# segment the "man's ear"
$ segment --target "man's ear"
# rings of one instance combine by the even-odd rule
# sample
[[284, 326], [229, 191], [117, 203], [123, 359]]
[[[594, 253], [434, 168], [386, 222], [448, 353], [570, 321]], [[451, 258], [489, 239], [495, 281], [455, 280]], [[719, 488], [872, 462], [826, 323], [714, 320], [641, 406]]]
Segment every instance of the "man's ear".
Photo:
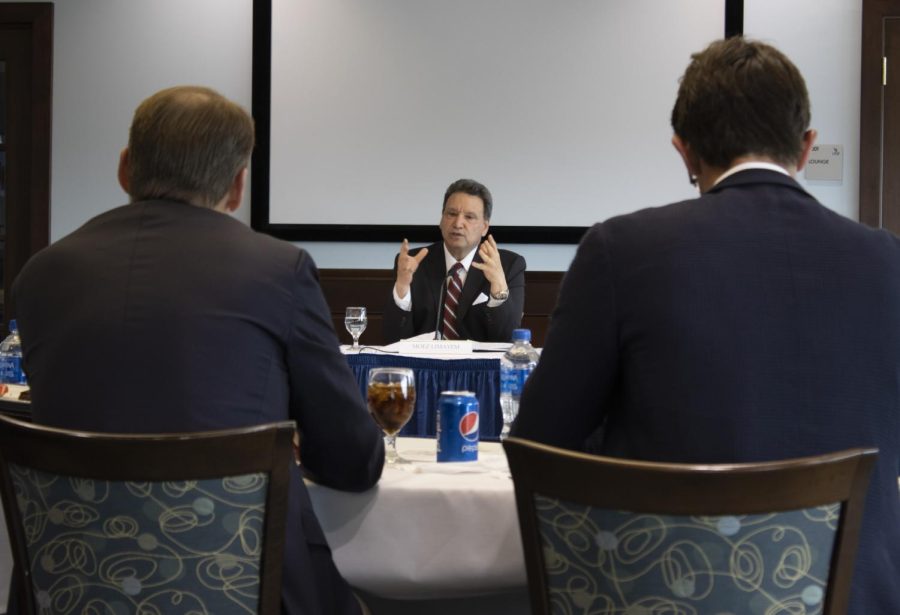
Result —
[[701, 168], [699, 158], [693, 152], [689, 144], [682, 140], [681, 137], [676, 134], [672, 136], [671, 142], [682, 158], [689, 175], [692, 179], [692, 183], [696, 183], [696, 177], [700, 174]]
[[801, 155], [797, 162], [796, 171], [799, 172], [803, 169], [808, 161], [810, 155], [814, 144], [817, 138], [817, 131], [813, 129], [809, 129], [804, 134], [802, 140], [802, 150]]
[[128, 148], [126, 146], [120, 153], [117, 175], [118, 181], [123, 190], [130, 195], [130, 165]]
[[246, 181], [248, 174], [248, 168], [244, 166], [236, 175], [230, 187], [225, 199], [224, 207], [226, 212], [234, 212], [239, 208], [242, 202], [244, 193], [246, 186]]

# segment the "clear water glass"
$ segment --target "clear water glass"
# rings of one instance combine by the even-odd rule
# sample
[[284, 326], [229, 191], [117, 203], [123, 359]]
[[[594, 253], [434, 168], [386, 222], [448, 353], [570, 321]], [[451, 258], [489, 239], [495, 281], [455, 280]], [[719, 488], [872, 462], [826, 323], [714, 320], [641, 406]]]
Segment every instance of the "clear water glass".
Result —
[[353, 349], [359, 349], [359, 345], [358, 340], [366, 328], [367, 324], [367, 313], [365, 307], [347, 307], [345, 313], [345, 326], [347, 330], [353, 338]]

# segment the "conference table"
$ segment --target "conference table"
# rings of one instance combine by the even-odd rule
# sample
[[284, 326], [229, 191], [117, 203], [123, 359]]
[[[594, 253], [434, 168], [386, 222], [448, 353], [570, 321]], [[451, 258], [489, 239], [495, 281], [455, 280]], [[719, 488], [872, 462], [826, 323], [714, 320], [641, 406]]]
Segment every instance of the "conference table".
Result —
[[[452, 390], [457, 391], [465, 390], [474, 392], [479, 402], [479, 416], [480, 438], [489, 441], [498, 439], [502, 426], [502, 415], [499, 404], [499, 362], [503, 352], [487, 351], [459, 354], [431, 355], [404, 355], [396, 353], [388, 347], [365, 347], [357, 351], [346, 345], [341, 347], [359, 386], [361, 396], [365, 399], [368, 371], [373, 367], [406, 367], [414, 369], [417, 389], [416, 409], [410, 420], [401, 432], [401, 436], [435, 437], [436, 431], [436, 410], [440, 392]], [[28, 387], [8, 384], [10, 391], [0, 398], [0, 413], [30, 421], [30, 402], [18, 400], [18, 395]]]
[[[414, 355], [400, 354], [389, 347], [364, 346], [358, 350], [345, 345], [342, 349], [360, 388], [361, 395], [365, 398], [368, 370], [374, 367], [411, 367], [415, 374], [417, 399], [414, 414], [400, 433], [401, 436], [435, 437], [436, 431], [436, 410], [440, 393], [444, 391], [471, 391], [475, 393], [479, 403], [479, 420], [480, 436], [482, 440], [498, 440], [502, 425], [502, 415], [499, 403], [499, 365], [503, 352], [490, 350], [457, 354], [418, 354]], [[484, 346], [489, 349], [500, 348], [500, 344]]]
[[30, 421], [31, 417], [30, 405], [30, 401], [21, 399], [19, 397], [29, 389], [26, 385], [7, 384], [5, 392], [0, 397], [0, 413], [15, 418], [22, 420]]
[[[477, 462], [437, 463], [435, 439], [402, 437], [397, 440], [398, 453], [410, 463], [385, 466], [380, 483], [364, 493], [340, 492], [309, 482], [310, 497], [333, 551], [338, 568], [369, 604], [373, 614], [411, 615], [426, 612], [430, 615], [447, 615], [464, 612], [470, 615], [508, 615], [529, 612], [526, 578], [512, 481], [500, 443], [480, 442]], [[12, 562], [4, 524], [0, 531], [0, 614], [5, 605]], [[8, 400], [13, 411], [29, 405]]]
[[[477, 462], [437, 463], [433, 438], [399, 437], [397, 443], [399, 454], [410, 463], [385, 467], [381, 481], [364, 493], [339, 492], [310, 482], [308, 486], [314, 508], [332, 548], [337, 567], [368, 603], [374, 615], [412, 615], [446, 615], [462, 613], [469, 615], [508, 615], [530, 612], [513, 486], [500, 443], [480, 442]], [[4, 523], [0, 529], [0, 613], [5, 605], [12, 560]], [[6, 398], [13, 410], [20, 412], [27, 404]]]
[[312, 483], [308, 485], [313, 504], [333, 552], [335, 563], [346, 579], [365, 596], [376, 615], [380, 612], [403, 613], [517, 613], [528, 612], [527, 584], [512, 481], [500, 443], [480, 442], [478, 462], [440, 463], [435, 462], [435, 439], [402, 437], [397, 440], [398, 453], [410, 463], [386, 465], [381, 480], [374, 488], [362, 493], [341, 492]]

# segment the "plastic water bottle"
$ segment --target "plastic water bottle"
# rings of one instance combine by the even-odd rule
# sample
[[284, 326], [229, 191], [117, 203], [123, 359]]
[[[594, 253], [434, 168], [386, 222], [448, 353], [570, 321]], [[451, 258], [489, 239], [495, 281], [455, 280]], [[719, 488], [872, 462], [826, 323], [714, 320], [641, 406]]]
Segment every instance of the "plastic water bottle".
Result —
[[512, 334], [513, 343], [500, 360], [500, 402], [503, 419], [503, 425], [500, 437], [505, 438], [508, 434], [512, 423], [517, 416], [521, 394], [527, 378], [538, 362], [539, 354], [530, 344], [531, 334], [530, 329], [515, 329]]
[[9, 321], [9, 334], [0, 344], [0, 382], [7, 384], [27, 384], [22, 365], [22, 349], [15, 318]]

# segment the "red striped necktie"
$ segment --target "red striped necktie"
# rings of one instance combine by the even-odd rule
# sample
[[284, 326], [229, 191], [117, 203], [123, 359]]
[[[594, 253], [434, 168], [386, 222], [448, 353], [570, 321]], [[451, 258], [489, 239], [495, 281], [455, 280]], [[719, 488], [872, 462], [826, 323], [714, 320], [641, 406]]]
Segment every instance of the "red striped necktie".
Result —
[[457, 319], [456, 314], [462, 289], [462, 284], [459, 275], [463, 268], [462, 263], [455, 263], [451, 268], [443, 307], [442, 322], [443, 338], [454, 340], [461, 338], [458, 332]]

